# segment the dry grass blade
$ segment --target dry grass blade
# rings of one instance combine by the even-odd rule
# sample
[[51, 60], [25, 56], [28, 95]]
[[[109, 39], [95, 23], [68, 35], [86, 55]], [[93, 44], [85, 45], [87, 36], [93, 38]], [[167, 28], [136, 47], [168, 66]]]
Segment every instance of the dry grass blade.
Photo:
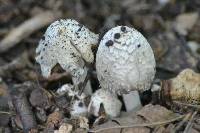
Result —
[[175, 118], [169, 120], [158, 122], [151, 123], [139, 124], [132, 125], [122, 126], [118, 126], [105, 128], [94, 130], [89, 130], [89, 132], [94, 133], [100, 132], [105, 130], [112, 129], [116, 129], [127, 128], [142, 127], [152, 126], [165, 125], [172, 122], [182, 119], [188, 116], [186, 115], [183, 115], [179, 116]]
[[172, 102], [180, 106], [185, 106], [190, 107], [196, 109], [200, 109], [200, 105], [194, 104], [185, 103], [177, 101], [174, 101]]
[[177, 125], [175, 129], [172, 129], [174, 130], [170, 132], [172, 133], [176, 133], [187, 121], [191, 118], [192, 114], [193, 113], [188, 113], [181, 122]]
[[189, 133], [191, 128], [193, 124], [192, 123], [194, 119], [194, 118], [196, 115], [198, 111], [195, 111], [192, 115], [183, 133]]
[[56, 12], [46, 11], [47, 12], [43, 12], [37, 15], [32, 18], [31, 18], [24, 22], [20, 25], [12, 30], [10, 32], [0, 43], [0, 53], [6, 52], [8, 50], [14, 46], [18, 43], [23, 39], [27, 37], [34, 32], [43, 27], [49, 24], [57, 19], [61, 17], [61, 13], [60, 12]]

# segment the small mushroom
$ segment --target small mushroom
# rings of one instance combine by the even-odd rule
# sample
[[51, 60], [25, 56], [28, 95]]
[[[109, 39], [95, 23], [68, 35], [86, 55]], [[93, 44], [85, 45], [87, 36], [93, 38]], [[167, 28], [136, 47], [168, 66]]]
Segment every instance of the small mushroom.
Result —
[[106, 114], [111, 117], [115, 117], [119, 116], [122, 104], [121, 104], [120, 100], [117, 99], [116, 95], [112, 94], [109, 90], [101, 89], [98, 90], [92, 95], [90, 103], [88, 107], [88, 111], [91, 115], [92, 114], [97, 117], [99, 116], [99, 113], [101, 105], [103, 105], [104, 109]]
[[[104, 36], [100, 42], [97, 53], [96, 58], [96, 64], [97, 76], [99, 80], [100, 84], [103, 89], [108, 89], [117, 94], [122, 95], [125, 101], [126, 108], [130, 111], [132, 108], [128, 106], [130, 101], [125, 100], [127, 98], [123, 96], [133, 91], [144, 91], [150, 89], [150, 87], [155, 75], [155, 69], [156, 65], [154, 55], [151, 47], [145, 38], [141, 33], [134, 29], [126, 26], [117, 26], [108, 31]], [[134, 100], [134, 98], [130, 100]]]
[[96, 45], [98, 41], [98, 35], [93, 33], [87, 28], [81, 24], [74, 20], [70, 19], [65, 19], [67, 20], [62, 20], [56, 21], [49, 26], [42, 39], [40, 40], [39, 45], [36, 50], [37, 58], [36, 56], [36, 61], [40, 64], [43, 76], [47, 77], [51, 75], [51, 70], [56, 64], [60, 64], [60, 65], [64, 70], [69, 71], [72, 75], [73, 80], [74, 84], [77, 84], [84, 81], [87, 74], [87, 69], [85, 65], [87, 63], [92, 63], [94, 60], [94, 56], [91, 47]]
[[68, 95], [66, 96], [71, 98], [70, 104], [71, 102], [70, 107], [71, 109], [70, 114], [73, 116], [86, 116], [87, 114], [87, 107], [85, 102], [87, 97], [85, 94], [86, 93], [82, 93], [80, 96], [79, 93], [77, 90], [74, 90], [75, 87], [73, 85], [69, 84], [64, 84], [61, 88], [57, 89], [56, 93], [61, 96], [62, 95]]
[[87, 107], [84, 101], [84, 99], [78, 99], [74, 100], [74, 101], [72, 105], [72, 110], [70, 112], [71, 115], [74, 116], [86, 116], [87, 114]]

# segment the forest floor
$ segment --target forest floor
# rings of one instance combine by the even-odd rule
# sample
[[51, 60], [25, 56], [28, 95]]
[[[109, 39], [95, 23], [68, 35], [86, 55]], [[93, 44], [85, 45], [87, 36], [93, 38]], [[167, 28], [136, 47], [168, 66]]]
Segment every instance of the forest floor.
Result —
[[[200, 96], [200, 28], [200, 0], [154, 0], [150, 1], [144, 0], [47, 0], [0, 0], [0, 132], [4, 133], [27, 132], [31, 133], [40, 132], [45, 132], [68, 133], [72, 132], [81, 133], [93, 132], [110, 133], [151, 133], [169, 133], [173, 132], [196, 133], [200, 132], [200, 116], [199, 112]], [[41, 73], [40, 67], [35, 60], [36, 55], [35, 50], [47, 28], [51, 23], [62, 18], [63, 19], [71, 18], [76, 20], [90, 29], [102, 37], [106, 31], [118, 25], [125, 25], [133, 27], [142, 33], [147, 39], [153, 49], [156, 60], [156, 74], [154, 83], [154, 87], [160, 87], [165, 90], [174, 89], [177, 85], [181, 86], [185, 89], [189, 88], [189, 92], [182, 93], [178, 96], [171, 95], [167, 97], [162, 97], [163, 92], [157, 92], [147, 91], [140, 94], [140, 97], [143, 107], [136, 112], [127, 112], [123, 106], [119, 118], [108, 118], [104, 112], [97, 118], [91, 115], [75, 117], [70, 116], [69, 100], [66, 96], [56, 94], [56, 90], [63, 85], [72, 83], [71, 77], [69, 73], [64, 71], [57, 65], [49, 78], [44, 78]], [[96, 76], [95, 63], [91, 66], [91, 72], [89, 76], [90, 84], [93, 92], [99, 88], [99, 83]], [[193, 70], [181, 75], [178, 73], [189, 69]], [[195, 95], [187, 95], [187, 93], [193, 94]]]

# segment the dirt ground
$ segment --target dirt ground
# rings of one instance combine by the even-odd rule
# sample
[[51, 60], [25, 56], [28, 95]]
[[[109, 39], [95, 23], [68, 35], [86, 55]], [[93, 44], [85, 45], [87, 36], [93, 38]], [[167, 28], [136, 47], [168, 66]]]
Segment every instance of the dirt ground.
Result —
[[[5, 133], [22, 133], [20, 132], [31, 133], [43, 132], [68, 133], [72, 132], [81, 133], [93, 132], [110, 133], [169, 133], [173, 132], [196, 133], [200, 132], [200, 117], [199, 113], [200, 95], [200, 0], [93, 0], [4, 0], [0, 0], [0, 132]], [[52, 75], [48, 78], [43, 77], [41, 73], [40, 66], [35, 60], [36, 54], [35, 50], [39, 43], [48, 26], [53, 22], [60, 19], [67, 19], [69, 18], [74, 19], [81, 23], [100, 36], [99, 41], [108, 30], [118, 25], [124, 25], [135, 28], [145, 36], [153, 49], [156, 61], [156, 75], [151, 87], [157, 91], [152, 91], [140, 92], [140, 97], [143, 107], [136, 112], [127, 112], [123, 103], [120, 116], [116, 118], [111, 118], [107, 116], [105, 110], [100, 112], [98, 118], [90, 114], [79, 116], [74, 117], [70, 114], [71, 110], [71, 99], [65, 95], [57, 95], [56, 90], [65, 84], [72, 84], [71, 74], [65, 71], [58, 65], [52, 70]], [[95, 62], [90, 67], [89, 78], [91, 87], [93, 92], [99, 89], [99, 83], [95, 68]], [[89, 95], [86, 104], [87, 107], [91, 96]], [[92, 50], [96, 54], [97, 48]], [[155, 89], [161, 87], [161, 91]], [[122, 97], [118, 98], [122, 101]]]

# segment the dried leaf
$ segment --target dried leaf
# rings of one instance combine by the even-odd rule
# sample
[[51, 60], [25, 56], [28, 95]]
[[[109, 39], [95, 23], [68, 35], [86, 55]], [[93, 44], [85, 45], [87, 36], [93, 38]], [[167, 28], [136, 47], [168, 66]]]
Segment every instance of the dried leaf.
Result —
[[188, 103], [197, 104], [200, 102], [200, 74], [194, 72], [193, 70], [189, 69], [185, 69], [176, 77], [172, 79], [168, 80], [165, 82], [164, 82], [162, 90], [163, 89], [165, 88], [165, 84], [169, 84], [169, 87], [164, 90], [165, 91], [169, 90], [171, 92], [168, 95], [170, 96], [172, 100], [176, 100], [182, 102]]
[[147, 120], [151, 123], [161, 121], [163, 121], [177, 116], [171, 111], [159, 105], [154, 105], [150, 104], [145, 106], [142, 109], [136, 113], [140, 116], [141, 116]]
[[150, 129], [145, 127], [141, 127], [139, 128], [126, 128], [122, 130], [122, 133], [150, 133]]
[[[93, 130], [98, 130], [99, 129], [112, 127], [119, 126], [118, 124], [112, 121], [109, 121], [105, 123], [95, 127]], [[109, 130], [105, 130], [98, 133], [121, 133], [121, 130], [119, 129], [107, 129]]]
[[[115, 119], [120, 125], [121, 126], [132, 125], [136, 124], [145, 123], [145, 121], [140, 117], [139, 117], [135, 115], [137, 114], [133, 113], [131, 114], [130, 115], [130, 116], [122, 118]], [[149, 133], [150, 131], [150, 129], [146, 127], [136, 127], [132, 128], [126, 128], [122, 129], [122, 133]]]
[[54, 133], [71, 133], [72, 131], [72, 127], [73, 129], [72, 125], [65, 123], [64, 123], [60, 126], [59, 130], [55, 130]]
[[164, 133], [165, 129], [166, 130], [162, 125], [161, 127], [155, 128], [153, 132], [154, 133]]
[[58, 127], [58, 126], [61, 121], [63, 117], [63, 114], [61, 112], [55, 111], [57, 112], [54, 112], [48, 116], [47, 123], [47, 127]]
[[85, 117], [80, 116], [79, 118], [80, 124], [80, 128], [90, 129], [89, 128], [88, 119]]
[[88, 133], [87, 130], [81, 128], [79, 128], [77, 129], [72, 133]]
[[50, 102], [48, 96], [45, 92], [44, 90], [40, 89], [35, 89], [31, 92], [29, 100], [32, 106], [37, 107], [44, 108], [48, 108], [46, 107], [50, 106]]

